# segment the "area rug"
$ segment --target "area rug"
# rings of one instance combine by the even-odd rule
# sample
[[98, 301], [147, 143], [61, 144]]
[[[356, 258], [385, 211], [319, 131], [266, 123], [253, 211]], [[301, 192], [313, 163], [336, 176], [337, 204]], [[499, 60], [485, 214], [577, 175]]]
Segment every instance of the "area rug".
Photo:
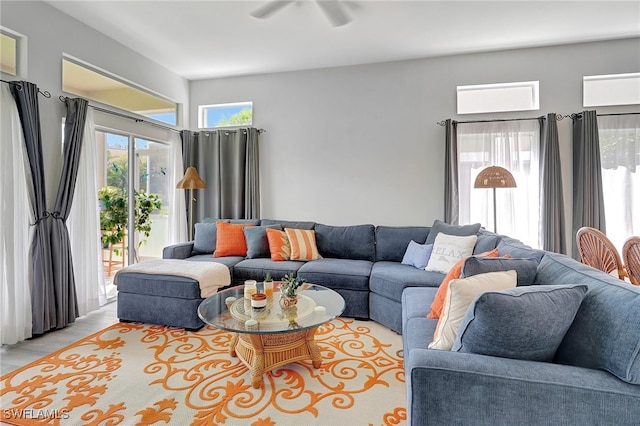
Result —
[[402, 357], [401, 336], [374, 322], [339, 319], [319, 327], [316, 337], [323, 359], [322, 367], [314, 369], [310, 361], [293, 363], [264, 374], [261, 389], [251, 387], [250, 373], [241, 361], [229, 355], [230, 333], [207, 326], [196, 332], [167, 327], [126, 323], [118, 323], [6, 375], [0, 381], [1, 422], [16, 425], [50, 424], [57, 425], [257, 425], [400, 425], [406, 423], [405, 382]]

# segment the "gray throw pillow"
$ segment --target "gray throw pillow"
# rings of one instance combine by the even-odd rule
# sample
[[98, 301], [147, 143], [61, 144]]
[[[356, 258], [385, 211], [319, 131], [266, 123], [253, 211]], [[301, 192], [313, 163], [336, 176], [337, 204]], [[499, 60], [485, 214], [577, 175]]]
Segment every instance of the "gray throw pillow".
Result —
[[507, 358], [549, 362], [553, 360], [555, 353], [572, 323], [583, 299], [587, 291], [587, 285], [541, 285], [512, 288], [500, 291], [491, 291], [480, 294], [469, 307], [459, 328], [452, 350], [462, 352]]
[[433, 244], [436, 238], [439, 233], [443, 233], [448, 235], [459, 236], [465, 236], [476, 235], [480, 229], [480, 223], [473, 224], [467, 225], [451, 225], [436, 219], [433, 224], [427, 237], [425, 244]]
[[532, 285], [535, 279], [539, 262], [536, 258], [512, 258], [490, 257], [477, 257], [473, 256], [466, 259], [462, 266], [460, 278], [464, 278], [482, 273], [503, 271], [510, 270], [515, 270], [517, 275], [517, 286], [525, 286]]
[[250, 226], [243, 228], [247, 246], [247, 253], [246, 257], [249, 259], [256, 258], [266, 258], [270, 257], [270, 250], [266, 233], [266, 229], [269, 228], [276, 229], [282, 231], [282, 226], [278, 224], [274, 225], [260, 226]]
[[213, 253], [216, 246], [216, 237], [217, 233], [216, 222], [206, 222], [202, 223], [195, 223], [194, 246], [193, 250], [198, 253]]

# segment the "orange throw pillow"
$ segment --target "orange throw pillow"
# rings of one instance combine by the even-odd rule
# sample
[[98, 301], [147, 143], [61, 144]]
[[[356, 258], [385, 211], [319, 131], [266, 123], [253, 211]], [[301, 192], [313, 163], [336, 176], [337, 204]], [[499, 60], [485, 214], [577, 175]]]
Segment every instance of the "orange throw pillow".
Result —
[[[451, 280], [460, 278], [462, 266], [467, 257], [461, 259], [452, 266], [439, 287], [431, 305], [430, 311], [427, 315], [427, 318], [435, 319], [439, 319], [442, 313], [446, 294]], [[483, 253], [477, 256], [492, 257], [498, 257], [498, 248]]]
[[284, 228], [289, 241], [291, 249], [291, 260], [298, 260], [307, 261], [316, 260], [321, 258], [316, 245], [315, 232], [314, 230], [307, 230], [288, 228]]
[[246, 256], [247, 252], [247, 246], [243, 228], [249, 226], [256, 226], [252, 224], [235, 224], [218, 221], [216, 224], [216, 231], [217, 235], [216, 240], [216, 248], [212, 257], [239, 256]]
[[283, 261], [290, 260], [291, 256], [291, 250], [289, 240], [285, 232], [275, 229], [267, 228], [266, 230], [268, 243], [269, 245], [271, 260], [274, 261]]

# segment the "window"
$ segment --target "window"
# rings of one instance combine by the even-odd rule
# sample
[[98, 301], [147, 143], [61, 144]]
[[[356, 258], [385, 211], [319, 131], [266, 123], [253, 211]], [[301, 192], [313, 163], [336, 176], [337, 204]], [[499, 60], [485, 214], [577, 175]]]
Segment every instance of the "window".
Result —
[[13, 76], [26, 77], [25, 73], [26, 69], [26, 37], [7, 29], [4, 27], [0, 27], [0, 71]]
[[239, 126], [248, 126], [252, 125], [253, 106], [253, 102], [240, 102], [238, 103], [232, 103], [209, 105], [200, 105], [198, 108], [198, 124], [199, 128], [213, 128]]
[[78, 60], [72, 60], [65, 58], [62, 63], [63, 69], [63, 91], [73, 94], [127, 111], [128, 111], [172, 125], [177, 125], [177, 117], [178, 105], [174, 102], [161, 97], [149, 91], [135, 86], [113, 76], [109, 76], [106, 72], [97, 70], [85, 64], [81, 64]]
[[463, 114], [513, 111], [539, 110], [539, 81], [504, 83], [466, 86], [457, 86], [457, 114]]
[[512, 173], [516, 182], [517, 188], [499, 188], [495, 190], [497, 227], [499, 233], [512, 236], [534, 247], [538, 247], [539, 213], [539, 137], [540, 127], [537, 120], [473, 123], [457, 123], [458, 152], [459, 218], [460, 223], [480, 223], [488, 229], [493, 231], [493, 191], [489, 189], [477, 189], [473, 187], [477, 174], [486, 167], [494, 165], [504, 167]]
[[603, 191], [605, 209], [606, 231], [607, 235], [620, 251], [625, 240], [629, 237], [640, 233], [640, 169], [640, 115], [619, 115], [615, 116], [598, 116], [599, 139], [601, 159]]
[[583, 76], [583, 106], [587, 107], [596, 106], [621, 105], [629, 105], [640, 104], [640, 73], [591, 76]]

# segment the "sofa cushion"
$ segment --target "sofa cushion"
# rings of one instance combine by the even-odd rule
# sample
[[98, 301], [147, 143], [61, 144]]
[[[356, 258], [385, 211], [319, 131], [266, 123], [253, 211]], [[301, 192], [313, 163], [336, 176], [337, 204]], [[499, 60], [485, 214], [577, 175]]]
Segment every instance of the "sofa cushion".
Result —
[[[444, 278], [444, 274], [437, 272], [431, 272], [422, 270], [395, 262], [378, 261], [374, 263], [371, 271], [370, 286], [370, 291], [381, 295], [398, 302], [401, 300], [403, 290], [407, 287], [430, 287], [437, 288]], [[426, 307], [428, 313], [430, 301], [429, 301]]]
[[234, 224], [221, 221], [216, 222], [216, 230], [217, 234], [216, 241], [216, 249], [213, 254], [214, 257], [237, 256], [246, 256], [247, 250], [246, 240], [244, 234], [243, 227], [256, 226], [250, 223], [242, 223]]
[[440, 233], [435, 240], [431, 256], [425, 270], [446, 273], [460, 260], [471, 255], [477, 239], [477, 235], [463, 236], [457, 236]]
[[427, 265], [429, 259], [433, 248], [433, 244], [419, 244], [412, 240], [411, 240], [404, 255], [401, 264], [412, 266], [419, 269], [424, 269]]
[[197, 253], [213, 253], [216, 247], [216, 226], [215, 222], [207, 222], [203, 223], [195, 223], [193, 251]]
[[578, 283], [587, 285], [589, 289], [571, 326], [556, 353], [556, 361], [560, 363], [607, 371], [628, 383], [640, 385], [640, 288], [633, 286], [605, 273], [585, 265], [561, 254], [547, 253], [540, 263], [536, 277], [536, 283], [543, 284], [566, 283]]
[[[443, 308], [447, 290], [448, 290], [449, 284], [453, 279], [465, 278], [468, 276], [461, 276], [462, 267], [468, 258], [463, 258], [458, 261], [448, 272], [439, 287], [430, 308], [428, 318], [437, 319], [440, 317]], [[490, 251], [482, 253], [479, 256], [494, 258], [500, 254], [496, 248]], [[472, 259], [478, 256], [472, 256], [471, 256]], [[485, 271], [488, 272], [496, 272], [494, 271]]]
[[246, 257], [250, 259], [253, 258], [265, 258], [270, 257], [270, 253], [269, 244], [266, 233], [267, 228], [282, 230], [281, 225], [256, 226], [252, 226], [243, 228], [244, 233], [247, 246], [247, 253]]
[[557, 349], [574, 319], [587, 289], [585, 285], [551, 285], [549, 286], [532, 286], [520, 287], [494, 292], [486, 292], [477, 296], [467, 311], [458, 331], [452, 350], [456, 351], [508, 358], [548, 362], [552, 361]]
[[434, 243], [436, 238], [438, 234], [442, 233], [448, 235], [460, 236], [464, 236], [477, 235], [480, 229], [480, 223], [465, 225], [452, 225], [436, 219], [433, 224], [427, 237], [426, 242], [428, 244]]
[[291, 250], [291, 260], [298, 260], [307, 261], [316, 260], [321, 258], [316, 245], [315, 230], [305, 230], [290, 228], [285, 228], [285, 232], [288, 239]]
[[460, 277], [464, 278], [482, 273], [510, 270], [515, 270], [517, 274], [517, 286], [528, 286], [534, 283], [539, 262], [536, 258], [529, 258], [525, 259], [517, 258], [491, 257], [477, 257], [473, 256], [468, 258], [463, 262]]
[[151, 274], [135, 272], [123, 272], [118, 274], [118, 282], [117, 284], [118, 292], [127, 293], [132, 293], [150, 296], [156, 296], [185, 299], [201, 299], [201, 293], [198, 281], [192, 278], [179, 276], [158, 274]]
[[282, 226], [282, 228], [287, 228], [304, 229], [309, 230], [314, 229], [315, 222], [307, 221], [292, 221], [280, 220], [262, 219], [259, 224], [263, 226], [278, 224]]
[[500, 240], [500, 236], [496, 234], [487, 231], [483, 229], [481, 229], [478, 234], [478, 238], [472, 254], [477, 254], [492, 250], [492, 249], [496, 248]]
[[487, 291], [501, 290], [514, 287], [516, 286], [516, 275], [515, 271], [505, 271], [503, 272], [494, 272], [478, 275], [463, 279], [452, 280], [445, 297], [445, 301], [442, 313], [438, 321], [433, 341], [428, 347], [432, 349], [450, 350], [452, 347], [456, 338], [457, 331], [464, 317], [467, 310], [477, 295]]
[[399, 262], [401, 261], [409, 243], [412, 240], [420, 244], [424, 244], [429, 232], [430, 228], [417, 226], [400, 227], [378, 226], [375, 231], [376, 247], [376, 261], [388, 261]]
[[270, 259], [273, 261], [286, 261], [291, 259], [291, 249], [290, 245], [289, 240], [285, 232], [277, 229], [267, 228], [266, 233], [269, 246], [270, 254]]
[[497, 246], [502, 256], [507, 254], [514, 258], [535, 258], [539, 261], [545, 255], [545, 251], [537, 249], [534, 249], [513, 238], [505, 236], [501, 236]]
[[281, 280], [284, 275], [291, 272], [296, 273], [303, 264], [305, 263], [300, 261], [273, 261], [268, 258], [257, 258], [253, 259], [246, 259], [239, 262], [234, 266], [234, 278], [235, 282], [250, 279], [255, 280], [260, 282], [264, 280], [268, 271], [274, 280]]
[[316, 224], [314, 228], [316, 233], [316, 239], [319, 252], [325, 258], [332, 258], [375, 261], [375, 229], [373, 225], [341, 226], [331, 226], [320, 224]]
[[373, 263], [365, 260], [355, 260], [328, 258], [325, 258], [310, 262], [305, 263], [298, 271], [298, 276], [307, 280], [308, 282], [325, 286], [334, 289], [346, 289], [364, 291], [369, 291], [369, 279]]

